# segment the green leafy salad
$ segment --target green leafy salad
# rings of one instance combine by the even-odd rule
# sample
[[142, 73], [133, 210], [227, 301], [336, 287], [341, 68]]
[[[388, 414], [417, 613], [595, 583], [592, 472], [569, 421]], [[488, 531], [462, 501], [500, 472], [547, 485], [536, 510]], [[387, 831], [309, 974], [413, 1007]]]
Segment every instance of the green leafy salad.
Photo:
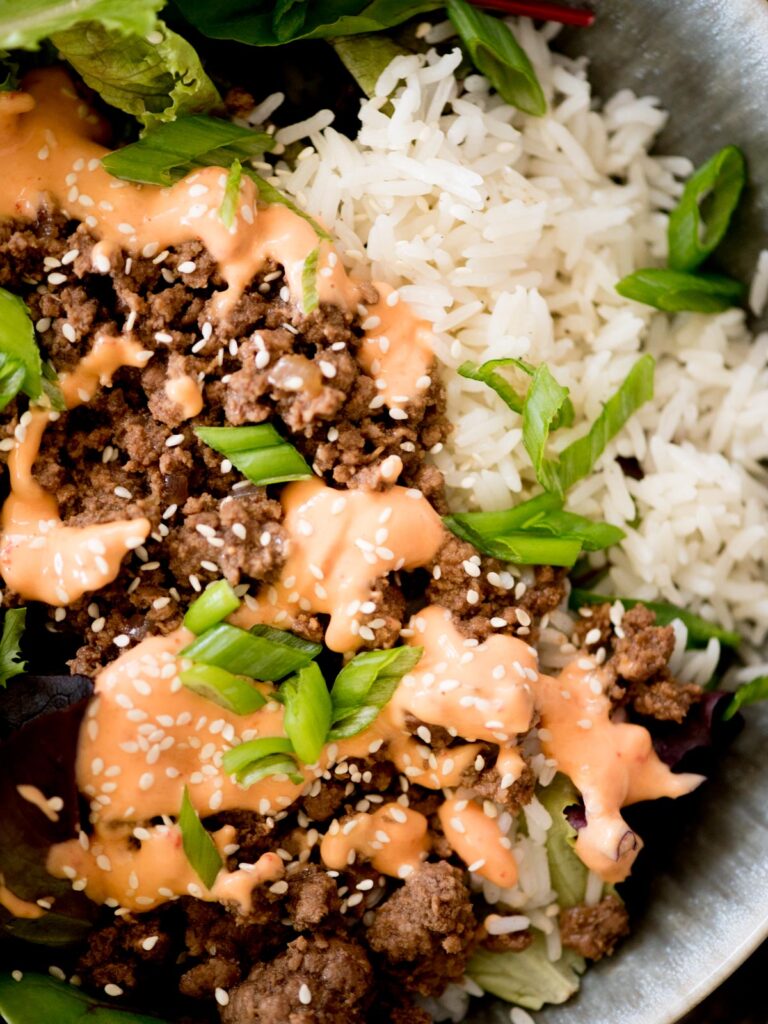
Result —
[[[588, 960], [612, 952], [621, 928], [595, 953], [559, 938], [552, 911], [599, 932], [598, 906], [625, 920], [622, 892], [588, 869], [577, 850], [593, 808], [545, 747], [548, 729], [522, 744], [523, 774], [510, 779], [492, 762], [508, 739], [485, 700], [490, 738], [406, 715], [409, 742], [399, 785], [377, 728], [395, 712], [395, 694], [428, 667], [440, 676], [417, 617], [435, 591], [465, 631], [452, 676], [439, 677], [447, 700], [480, 645], [514, 637], [530, 650], [552, 629], [597, 672], [617, 662], [640, 633], [667, 654], [645, 679], [619, 669], [602, 698], [615, 701], [615, 723], [638, 722], [648, 729], [665, 772], [714, 747], [743, 706], [768, 698], [768, 676], [757, 676], [732, 693], [720, 688], [743, 643], [739, 633], [677, 604], [609, 592], [608, 568], [630, 529], [568, 507], [632, 419], [650, 414], [658, 362], [649, 352], [633, 356], [596, 414], [585, 418], [557, 366], [510, 355], [458, 363], [455, 373], [516, 424], [531, 496], [503, 509], [464, 511], [436, 498], [429, 514], [465, 580], [445, 597], [452, 562], [436, 554], [412, 566], [389, 550], [387, 512], [379, 519], [375, 543], [348, 537], [370, 563], [393, 556], [367, 602], [344, 601], [360, 619], [357, 648], [330, 650], [322, 630], [343, 607], [316, 609], [307, 598], [292, 623], [272, 618], [229, 570], [241, 540], [254, 560], [292, 552], [278, 508], [282, 488], [340, 481], [350, 451], [373, 466], [395, 431], [408, 428], [393, 415], [375, 435], [328, 418], [325, 438], [314, 437], [307, 406], [333, 388], [346, 401], [341, 335], [357, 315], [355, 344], [362, 345], [367, 309], [325, 324], [323, 283], [335, 234], [299, 195], [283, 189], [274, 168], [301, 164], [301, 146], [276, 142], [275, 127], [239, 116], [230, 93], [268, 94], [277, 75], [295, 120], [316, 108], [376, 97], [381, 115], [394, 118], [393, 91], [377, 96], [376, 85], [393, 60], [460, 46], [459, 79], [488, 82], [493, 95], [527, 118], [550, 119], [535, 61], [503, 16], [536, 12], [536, 4], [453, 0], [284, 0], [269, 4], [247, 0], [6, 0], [0, 6], [0, 103], [23, 91], [26, 74], [63, 64], [84, 104], [111, 123], [115, 148], [97, 162], [115, 188], [171, 189], [195, 173], [221, 168], [222, 199], [204, 214], [233, 236], [242, 222], [242, 189], [295, 215], [316, 244], [299, 263], [300, 295], [289, 296], [273, 267], [250, 297], [264, 321], [222, 337], [219, 354], [205, 348], [212, 325], [188, 351], [184, 337], [204, 322], [203, 302], [222, 287], [218, 278], [194, 307], [177, 307], [178, 324], [153, 323], [141, 340], [166, 360], [196, 357], [194, 383], [217, 371], [215, 406], [179, 426], [152, 405], [155, 455], [137, 454], [129, 427], [104, 441], [99, 459], [84, 441], [50, 478], [69, 501], [75, 463], [91, 461], [107, 474], [122, 445], [132, 453], [129, 469], [168, 488], [164, 511], [130, 550], [140, 560], [132, 587], [164, 568], [150, 546], [165, 540], [180, 509], [194, 518], [185, 540], [203, 569], [184, 573], [182, 595], [158, 583], [149, 609], [135, 605], [105, 664], [148, 636], [169, 634], [171, 607], [186, 631], [174, 691], [204, 703], [185, 748], [219, 747], [199, 773], [180, 779], [181, 802], [147, 822], [121, 821], [130, 850], [171, 834], [193, 883], [171, 896], [166, 918], [148, 898], [146, 915], [91, 896], [84, 869], [46, 875], [47, 850], [75, 835], [87, 854], [99, 797], [75, 785], [78, 744], [89, 729], [93, 674], [50, 669], [72, 654], [60, 637], [73, 619], [64, 601], [47, 624], [37, 601], [5, 600], [0, 641], [0, 795], [0, 1005], [5, 1024], [143, 1024], [170, 1019], [237, 1024], [332, 1020], [314, 1012], [321, 983], [336, 993], [338, 1022], [423, 1020], [442, 1008], [423, 958], [443, 965], [463, 942], [464, 963], [443, 977], [445, 996], [486, 994], [532, 1011], [574, 995]], [[668, 217], [665, 266], [642, 267], [608, 282], [611, 293], [665, 313], [716, 314], [742, 303], [746, 289], [715, 262], [747, 183], [746, 159], [735, 145], [724, 145], [688, 177]], [[526, 884], [525, 844], [543, 849], [542, 903], [522, 911], [525, 894], [483, 879], [484, 856], [454, 858], [427, 898], [386, 925], [402, 944], [395, 968], [374, 920], [413, 884], [413, 865], [396, 874], [373, 868], [392, 839], [379, 823], [338, 869], [320, 870], [316, 855], [325, 842], [362, 833], [384, 802], [383, 787], [395, 828], [414, 808], [435, 832], [442, 800], [473, 804], [503, 827], [502, 850], [514, 849]], [[74, 247], [28, 278], [0, 287], [0, 409], [4, 415], [2, 452], [17, 459], [34, 415], [47, 414], [50, 433], [71, 420], [85, 433], [106, 428], [66, 398], [66, 377], [48, 353], [58, 306], [42, 317], [36, 296], [85, 257]], [[316, 387], [300, 376], [290, 401], [306, 400], [301, 420], [287, 402], [229, 417], [225, 388], [235, 374], [248, 374], [254, 394], [274, 369], [262, 333], [281, 338], [280, 360], [312, 349], [298, 334], [317, 328], [310, 345], [325, 346]], [[669, 662], [687, 650], [721, 652], [715, 673], [683, 709], [654, 717], [648, 692], [675, 686]], [[202, 809], [194, 790], [217, 772], [249, 799], [265, 783], [295, 787], [294, 802], [259, 813], [255, 827], [213, 801]], [[121, 737], [124, 752], [147, 761], [148, 790], [181, 715], [141, 719], [142, 676], [125, 704], [148, 748]], [[190, 284], [199, 258], [152, 251], [143, 255], [151, 288], [178, 296]], [[221, 921], [238, 899], [234, 882], [262, 866], [266, 882], [233, 941]], [[110, 625], [114, 592], [89, 592], [73, 628], [97, 639]], [[430, 923], [460, 883], [472, 924], [456, 910], [445, 935]], [[185, 481], [201, 470], [226, 477], [227, 496], [191, 493]], [[306, 948], [318, 938], [338, 958], [340, 982], [322, 972]], [[136, 520], [143, 507], [122, 476], [110, 482], [110, 510], [118, 497]], [[349, 960], [348, 942], [367, 928], [373, 968]], [[119, 296], [127, 336], [151, 307]], [[287, 942], [299, 966], [259, 981], [260, 964], [281, 962]], [[225, 521], [225, 500], [254, 507], [254, 525]], [[97, 386], [125, 390], [125, 416], [136, 394], [122, 378], [96, 374]], [[92, 960], [104, 944], [123, 971], [117, 982]], [[180, 995], [147, 991], [191, 965]], [[366, 430], [376, 414], [377, 363], [365, 396]], [[475, 585], [481, 573], [503, 598], [505, 617]], [[298, 895], [285, 864], [312, 875], [312, 890]], [[108, 274], [77, 301], [106, 304]], [[269, 714], [280, 715], [281, 729], [232, 726]], [[316, 599], [326, 600], [327, 572], [311, 563]], [[346, 1006], [361, 978], [377, 996]], [[557, 596], [526, 605], [522, 595], [540, 585]], [[572, 5], [547, 4], [547, 16], [577, 17]], [[15, 538], [4, 522], [0, 569]], [[266, 587], [276, 588], [274, 565], [259, 565]], [[513, 663], [529, 691], [538, 672]], [[130, 280], [134, 256], [109, 273]], [[322, 465], [324, 447], [338, 443], [331, 470]], [[511, 666], [499, 663], [493, 678], [506, 687]], [[463, 738], [472, 741], [472, 756], [459, 772]], [[429, 839], [418, 836], [415, 858], [426, 861]], [[637, 838], [630, 826], [618, 843], [623, 853]], [[421, 767], [438, 779], [430, 788], [418, 784]], [[486, 698], [470, 688], [464, 710]], [[155, 949], [167, 958], [144, 975]], [[438, 22], [446, 26], [433, 45], [426, 38]], [[383, 476], [361, 490], [387, 491]], [[103, 852], [101, 870], [122, 869]], [[40, 548], [59, 523], [41, 527]], [[410, 498], [425, 498], [411, 474]], [[332, 774], [338, 749], [351, 751]], [[374, 989], [381, 969], [389, 991]], [[401, 452], [416, 450], [409, 433]], [[126, 871], [134, 897], [140, 883]]]

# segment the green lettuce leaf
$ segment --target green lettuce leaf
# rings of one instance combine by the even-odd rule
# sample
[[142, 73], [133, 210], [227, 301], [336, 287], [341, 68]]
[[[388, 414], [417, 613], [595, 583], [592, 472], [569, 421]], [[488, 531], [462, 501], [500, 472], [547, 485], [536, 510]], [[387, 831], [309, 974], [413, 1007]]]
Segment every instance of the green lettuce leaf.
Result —
[[498, 953], [480, 949], [473, 956], [468, 966], [467, 973], [482, 989], [507, 1001], [534, 1010], [540, 1010], [545, 1003], [559, 1004], [568, 1000], [579, 988], [579, 976], [585, 968], [585, 960], [566, 948], [560, 960], [553, 964], [547, 956], [544, 938], [540, 933], [536, 933], [533, 943], [522, 952], [506, 952]]
[[176, 0], [177, 9], [203, 34], [214, 38], [229, 39], [256, 46], [273, 46], [299, 39], [336, 37], [375, 32], [397, 25], [419, 14], [444, 7], [442, 0], [333, 0], [293, 0], [289, 2], [270, 3], [265, 0], [189, 0]]
[[[349, 36], [331, 40], [334, 49], [363, 92], [369, 97], [373, 96], [379, 78], [383, 72], [396, 57], [406, 55], [408, 51], [384, 35], [376, 34]], [[384, 111], [389, 112], [385, 106]]]
[[552, 824], [547, 833], [546, 845], [551, 884], [558, 896], [558, 902], [561, 907], [568, 908], [583, 902], [586, 889], [588, 870], [575, 852], [576, 831], [568, 821], [564, 813], [566, 808], [578, 803], [580, 798], [577, 790], [565, 775], [558, 773], [549, 786], [539, 789], [537, 797], [552, 817]]
[[2, 635], [0, 639], [0, 687], [5, 687], [9, 679], [23, 673], [26, 668], [26, 662], [21, 660], [20, 641], [24, 631], [26, 618], [26, 608], [15, 608], [6, 611], [3, 621]]
[[100, 22], [106, 29], [145, 36], [155, 28], [157, 12], [164, 6], [165, 0], [61, 0], [4, 0], [0, 7], [0, 47], [7, 49], [18, 48], [36, 49], [43, 38], [70, 29], [84, 22]]
[[175, 119], [178, 115], [204, 112], [218, 105], [221, 101], [217, 90], [205, 72], [198, 56], [191, 44], [158, 21], [154, 22], [149, 33], [127, 33], [119, 27], [114, 28], [101, 21], [92, 21], [54, 33], [51, 41], [82, 77], [107, 103], [137, 117], [145, 128]]
[[101, 1003], [72, 986], [43, 975], [25, 973], [20, 981], [15, 981], [9, 973], [1, 973], [0, 978], [0, 1013], [7, 1024], [101, 1024], [158, 1024], [157, 1018], [139, 1014]]

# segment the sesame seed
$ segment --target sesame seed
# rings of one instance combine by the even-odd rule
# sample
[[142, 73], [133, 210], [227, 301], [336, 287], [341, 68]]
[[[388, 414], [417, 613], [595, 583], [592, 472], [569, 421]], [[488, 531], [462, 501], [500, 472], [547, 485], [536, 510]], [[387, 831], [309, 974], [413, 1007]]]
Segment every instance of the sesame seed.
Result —
[[104, 986], [104, 990], [105, 994], [111, 997], [119, 997], [123, 995], [123, 989], [119, 986], [113, 983], [109, 983]]
[[114, 644], [120, 648], [123, 648], [128, 646], [130, 642], [130, 638], [125, 634], [121, 634], [114, 638]]
[[229, 996], [227, 992], [221, 987], [217, 987], [215, 990], [215, 998], [217, 1003], [221, 1006], [227, 1006], [229, 1002]]
[[59, 272], [55, 272], [50, 274], [49, 273], [47, 280], [52, 285], [57, 285], [65, 283], [67, 279], [66, 275]]
[[117, 225], [118, 231], [123, 234], [130, 235], [135, 233], [135, 228], [131, 224], [127, 223], [121, 223]]
[[131, 500], [133, 496], [131, 491], [126, 488], [122, 486], [116, 486], [113, 491], [116, 496], [127, 500]]
[[310, 1005], [312, 1001], [312, 995], [310, 990], [306, 983], [301, 984], [298, 995], [300, 1003], [303, 1005]]

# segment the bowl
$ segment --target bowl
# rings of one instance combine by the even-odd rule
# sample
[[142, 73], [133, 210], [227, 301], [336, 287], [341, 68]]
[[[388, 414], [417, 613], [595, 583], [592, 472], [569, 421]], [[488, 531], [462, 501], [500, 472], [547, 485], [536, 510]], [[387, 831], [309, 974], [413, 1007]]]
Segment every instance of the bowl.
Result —
[[[535, 1013], [536, 1024], [673, 1024], [720, 984], [768, 935], [768, 707], [757, 705], [746, 709], [746, 726], [717, 765], [717, 774], [692, 797], [660, 809], [661, 831], [640, 870], [643, 876], [634, 894], [633, 935], [615, 955], [587, 972], [579, 995], [565, 1005]], [[699, 162], [727, 143], [738, 144], [747, 155], [751, 185], [723, 251], [723, 264], [747, 281], [768, 238], [768, 120], [763, 109], [768, 89], [768, 1], [757, 0], [601, 0], [594, 28], [563, 34], [560, 45], [567, 53], [588, 55], [595, 88], [605, 99], [622, 87], [658, 96], [671, 116], [658, 144], [658, 151], [684, 154]], [[496, 1004], [476, 1009], [472, 1024], [509, 1024], [509, 1007]]]

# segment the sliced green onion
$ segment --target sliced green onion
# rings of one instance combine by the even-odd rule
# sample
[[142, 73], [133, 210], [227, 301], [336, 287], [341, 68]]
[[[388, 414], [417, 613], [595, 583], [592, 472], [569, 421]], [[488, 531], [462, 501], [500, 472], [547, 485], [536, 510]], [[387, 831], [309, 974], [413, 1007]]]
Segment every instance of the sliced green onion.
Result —
[[723, 715], [724, 720], [730, 720], [743, 706], [763, 700], [768, 698], [768, 676], [760, 676], [742, 685], [735, 692]]
[[319, 666], [313, 662], [303, 668], [294, 676], [286, 680], [280, 687], [280, 695], [285, 707], [284, 727], [298, 757], [307, 764], [314, 764], [319, 758], [331, 723], [332, 713], [331, 698]]
[[285, 774], [294, 784], [302, 784], [305, 777], [297, 770], [296, 761], [292, 758], [281, 755], [272, 755], [253, 762], [236, 775], [237, 781], [243, 788], [247, 788], [269, 776], [279, 774]]
[[574, 610], [587, 605], [609, 604], [618, 601], [628, 609], [640, 603], [655, 613], [657, 625], [667, 625], [675, 619], [682, 621], [686, 627], [689, 647], [705, 647], [710, 639], [714, 638], [727, 647], [737, 648], [741, 642], [740, 634], [725, 629], [687, 610], [670, 603], [649, 601], [600, 594], [573, 587], [569, 599], [569, 606]]
[[[519, 539], [524, 532], [533, 538], [544, 539], [548, 536], [571, 541], [578, 541], [586, 551], [600, 550], [619, 542], [625, 535], [623, 530], [610, 524], [595, 521], [562, 509], [563, 499], [549, 492], [545, 493], [506, 511], [485, 513], [462, 513], [445, 516], [442, 520], [452, 532], [485, 553], [497, 557], [508, 558], [509, 546], [503, 542], [510, 537], [516, 537], [515, 546], [519, 554], [523, 553]], [[565, 548], [566, 557], [570, 558], [570, 548]]]
[[487, 544], [488, 552], [499, 559], [519, 564], [547, 565], [569, 567], [574, 565], [582, 550], [582, 541], [574, 537], [557, 537], [531, 532], [512, 532], [499, 537]]
[[228, 775], [235, 775], [240, 772], [253, 762], [258, 761], [265, 757], [277, 754], [293, 754], [293, 746], [288, 738], [275, 736], [251, 740], [240, 744], [224, 752], [222, 759], [222, 766]]
[[643, 268], [623, 278], [614, 288], [622, 296], [670, 313], [683, 312], [718, 313], [738, 305], [745, 291], [743, 283], [727, 277], [711, 274], [696, 274], [662, 268]]
[[[512, 385], [496, 371], [501, 368], [516, 368], [531, 377], [535, 374], [535, 367], [522, 360], [513, 358], [501, 358], [487, 361], [479, 365], [471, 361], [464, 362], [457, 370], [459, 375], [485, 384], [497, 393], [513, 412], [523, 413], [524, 396], [519, 395]], [[570, 399], [566, 397], [558, 413], [553, 420], [551, 430], [571, 426], [574, 419], [574, 409]]]
[[464, 0], [447, 0], [446, 6], [448, 15], [475, 65], [489, 80], [506, 102], [529, 114], [540, 116], [546, 113], [547, 105], [545, 97], [531, 62], [504, 21], [476, 9]]
[[317, 276], [320, 251], [317, 246], [307, 256], [304, 261], [302, 273], [302, 307], [305, 314], [309, 314], [317, 308], [319, 301]]
[[173, 184], [194, 169], [205, 166], [229, 167], [235, 159], [244, 160], [257, 157], [274, 146], [274, 140], [269, 134], [238, 126], [231, 122], [204, 115], [186, 115], [147, 131], [139, 140], [102, 157], [102, 165], [113, 176], [133, 182], [166, 186]]
[[332, 237], [312, 216], [302, 209], [289, 198], [251, 168], [243, 167], [244, 172], [255, 183], [262, 201], [269, 204], [276, 204], [285, 206], [289, 210], [308, 222], [320, 240], [333, 241]]
[[719, 151], [693, 173], [686, 183], [681, 199], [669, 218], [668, 231], [669, 267], [678, 271], [691, 271], [696, 269], [717, 247], [725, 234], [746, 182], [746, 166], [743, 154], [736, 146], [729, 145]]
[[554, 467], [553, 479], [560, 493], [566, 493], [575, 482], [589, 475], [606, 446], [619, 432], [631, 416], [645, 403], [653, 398], [655, 361], [652, 356], [646, 354], [638, 359], [618, 389], [606, 402], [600, 414], [591, 426], [587, 434], [573, 442], [561, 452]]
[[231, 229], [234, 225], [239, 202], [242, 176], [242, 165], [239, 159], [235, 159], [229, 168], [223, 198], [219, 208], [219, 217], [227, 229]]
[[240, 607], [241, 602], [228, 582], [222, 579], [209, 584], [201, 595], [192, 603], [184, 617], [184, 626], [195, 634], [200, 634], [231, 614]]
[[250, 632], [227, 623], [220, 622], [195, 639], [192, 643], [181, 651], [181, 655], [203, 664], [218, 666], [236, 675], [245, 675], [258, 680], [275, 681], [297, 671], [315, 658], [321, 651], [321, 645], [312, 643], [286, 632], [266, 627], [256, 627]]
[[223, 861], [211, 836], [202, 825], [199, 816], [190, 799], [187, 787], [185, 785], [182, 803], [178, 818], [178, 823], [181, 833], [184, 852], [190, 864], [207, 889], [211, 889], [223, 865]]
[[248, 715], [264, 706], [266, 699], [251, 680], [231, 673], [214, 665], [194, 664], [188, 669], [183, 670], [180, 674], [180, 680], [186, 688], [228, 710], [240, 715]]
[[270, 424], [261, 424], [256, 426], [226, 427], [196, 427], [195, 432], [202, 441], [229, 459], [235, 467], [253, 483], [261, 486], [309, 478], [313, 476], [312, 470], [297, 450], [280, 436]]
[[352, 736], [369, 727], [393, 695], [401, 679], [416, 666], [423, 654], [423, 648], [410, 646], [364, 652], [352, 659], [337, 676], [331, 691], [333, 729], [329, 733], [328, 740], [333, 741]]
[[568, 397], [568, 389], [559, 385], [546, 366], [542, 365], [537, 368], [525, 398], [523, 409], [523, 442], [534, 468], [537, 480], [547, 489], [563, 493], [554, 464], [545, 457], [547, 441], [557, 417], [561, 416], [563, 407]]

